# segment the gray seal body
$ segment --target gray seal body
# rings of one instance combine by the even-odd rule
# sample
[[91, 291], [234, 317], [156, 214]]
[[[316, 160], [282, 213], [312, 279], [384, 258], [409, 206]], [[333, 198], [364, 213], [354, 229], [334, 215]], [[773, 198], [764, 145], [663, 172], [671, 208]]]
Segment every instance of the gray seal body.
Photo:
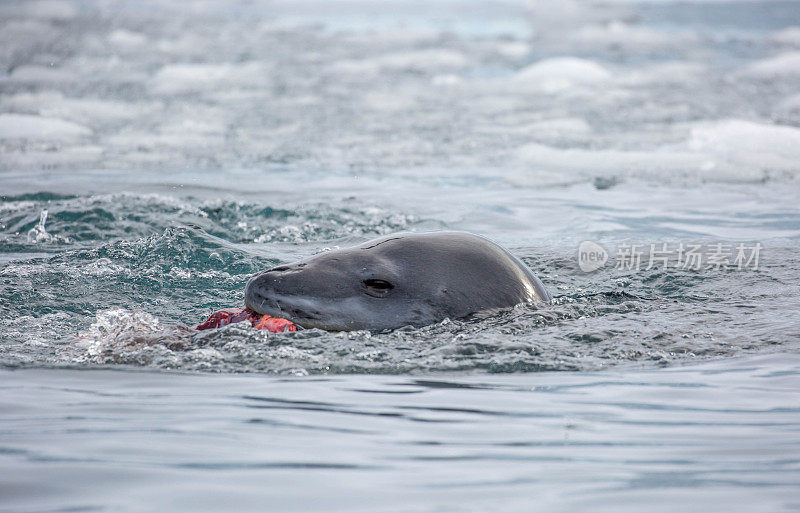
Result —
[[394, 329], [405, 325], [422, 326], [450, 318], [463, 318], [482, 311], [512, 307], [517, 304], [534, 301], [551, 301], [551, 296], [541, 282], [527, 266], [500, 246], [481, 236], [463, 232], [434, 232], [430, 233], [404, 233], [387, 236], [350, 248], [322, 253], [299, 262], [266, 270], [252, 277], [246, 287], [245, 300], [247, 307], [259, 313], [285, 318], [304, 328], [318, 328], [335, 331]]

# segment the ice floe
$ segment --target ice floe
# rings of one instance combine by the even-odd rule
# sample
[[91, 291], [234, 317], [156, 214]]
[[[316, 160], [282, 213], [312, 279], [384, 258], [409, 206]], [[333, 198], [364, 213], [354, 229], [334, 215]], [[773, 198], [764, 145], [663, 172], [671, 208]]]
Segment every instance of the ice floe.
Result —
[[513, 78], [514, 83], [547, 92], [557, 92], [571, 87], [583, 85], [594, 85], [611, 79], [612, 75], [604, 66], [589, 60], [572, 57], [561, 57], [542, 60], [520, 70]]
[[18, 139], [51, 140], [72, 139], [90, 136], [93, 132], [88, 128], [79, 124], [56, 118], [45, 117], [23, 114], [7, 114], [0, 114], [0, 139]]
[[800, 52], [787, 52], [776, 56], [755, 62], [749, 65], [743, 70], [743, 74], [753, 77], [767, 80], [769, 79], [790, 77], [795, 78], [800, 77]]

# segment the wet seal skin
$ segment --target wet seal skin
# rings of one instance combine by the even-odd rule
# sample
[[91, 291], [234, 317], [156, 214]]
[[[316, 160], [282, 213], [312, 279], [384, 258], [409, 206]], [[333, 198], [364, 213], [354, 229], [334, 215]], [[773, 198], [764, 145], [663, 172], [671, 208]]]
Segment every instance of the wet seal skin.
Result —
[[550, 301], [552, 297], [541, 282], [528, 267], [502, 247], [484, 237], [464, 232], [395, 233], [351, 248], [323, 253], [292, 264], [279, 266], [262, 272], [252, 277], [246, 287], [245, 301], [248, 308], [258, 313], [287, 319], [304, 328], [318, 328], [335, 331], [394, 329], [405, 325], [422, 326], [448, 318], [458, 319], [489, 310], [506, 308], [532, 301]]

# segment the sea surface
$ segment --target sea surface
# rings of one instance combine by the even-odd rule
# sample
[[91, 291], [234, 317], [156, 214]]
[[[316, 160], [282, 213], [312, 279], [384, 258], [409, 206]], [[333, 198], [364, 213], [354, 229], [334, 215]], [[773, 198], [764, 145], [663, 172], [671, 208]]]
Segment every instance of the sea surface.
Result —
[[[291, 511], [481, 512], [800, 511], [800, 33], [800, 2], [478, 1], [319, 0], [222, 2], [4, 0], [0, 2], [0, 512]], [[248, 276], [266, 268], [397, 231], [465, 230], [485, 235], [505, 246], [533, 269], [555, 297], [551, 305], [523, 305], [492, 316], [389, 331], [264, 333], [239, 325], [198, 333], [191, 328], [217, 309], [241, 306]], [[594, 270], [580, 264], [579, 247], [606, 255]]]

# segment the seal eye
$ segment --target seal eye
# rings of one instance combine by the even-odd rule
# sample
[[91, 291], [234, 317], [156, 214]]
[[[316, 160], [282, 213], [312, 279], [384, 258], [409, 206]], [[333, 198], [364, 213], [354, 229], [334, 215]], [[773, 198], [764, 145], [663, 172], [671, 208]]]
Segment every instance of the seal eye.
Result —
[[363, 282], [366, 287], [368, 294], [373, 296], [380, 297], [384, 296], [389, 291], [395, 287], [392, 284], [384, 280], [376, 279], [367, 279], [363, 281]]

